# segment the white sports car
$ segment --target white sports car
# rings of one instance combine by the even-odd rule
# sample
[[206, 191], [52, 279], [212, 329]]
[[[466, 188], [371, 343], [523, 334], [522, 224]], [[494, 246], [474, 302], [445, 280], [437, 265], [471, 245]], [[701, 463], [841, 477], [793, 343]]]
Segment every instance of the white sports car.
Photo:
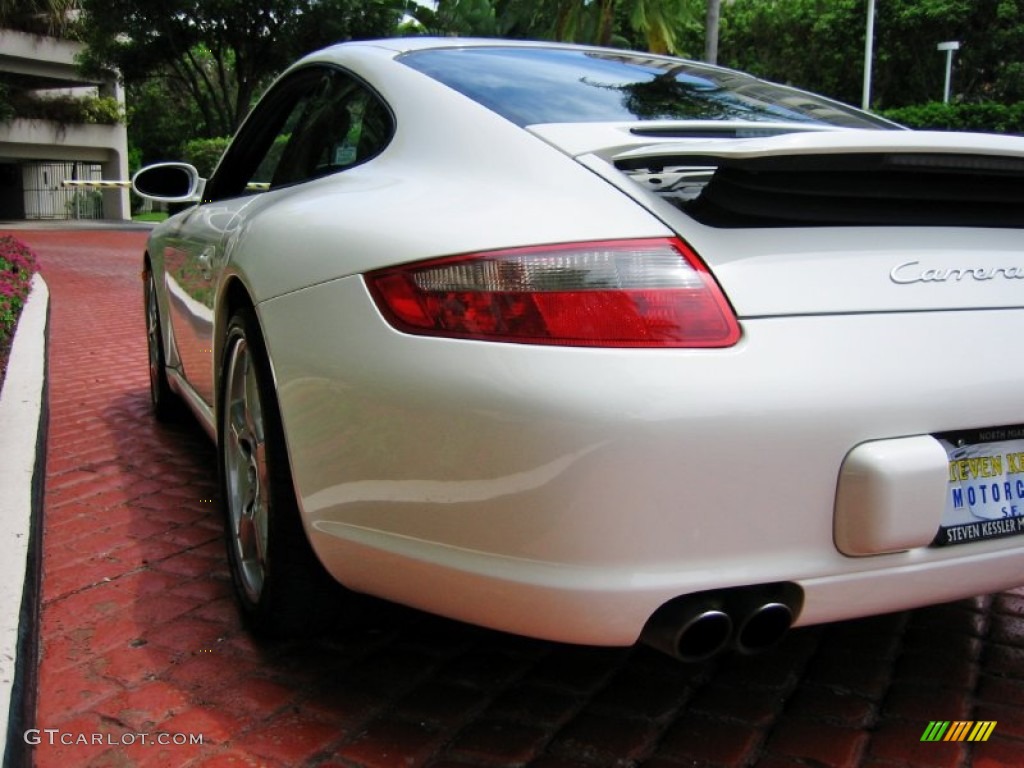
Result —
[[305, 57], [283, 74], [255, 107], [208, 181], [184, 163], [151, 166], [133, 179], [139, 194], [188, 206], [152, 232], [144, 264], [153, 404], [163, 418], [185, 403], [217, 443], [231, 567], [244, 614], [256, 631], [297, 631], [322, 612], [324, 571], [348, 588], [504, 631], [576, 643], [629, 646], [639, 638], [681, 659], [700, 660], [729, 647], [748, 653], [770, 647], [791, 627], [900, 610], [1024, 584], [1024, 362], [1013, 346], [1024, 327], [1024, 138], [910, 131], [842, 104], [722, 68], [649, 54], [546, 43], [417, 38], [342, 44]]

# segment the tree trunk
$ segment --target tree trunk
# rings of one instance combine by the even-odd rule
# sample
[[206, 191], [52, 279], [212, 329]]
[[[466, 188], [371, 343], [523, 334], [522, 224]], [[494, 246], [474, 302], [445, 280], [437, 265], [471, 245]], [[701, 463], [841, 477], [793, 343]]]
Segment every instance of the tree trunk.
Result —
[[601, 4], [600, 17], [597, 42], [603, 46], [609, 46], [612, 38], [615, 6], [615, 0], [602, 0]]

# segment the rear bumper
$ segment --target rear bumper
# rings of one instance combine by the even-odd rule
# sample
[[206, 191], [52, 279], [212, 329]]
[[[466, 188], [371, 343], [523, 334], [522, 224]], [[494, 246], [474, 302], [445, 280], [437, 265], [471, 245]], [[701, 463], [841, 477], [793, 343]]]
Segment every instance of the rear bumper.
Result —
[[[694, 592], [769, 582], [795, 582], [806, 591], [800, 625], [851, 618], [995, 591], [1024, 583], [1024, 537], [855, 557], [840, 552], [835, 541], [837, 487], [845, 458], [862, 443], [1024, 421], [1024, 359], [1006, 353], [1007, 329], [1024, 327], [1024, 310], [746, 320], [741, 344], [726, 350], [582, 350], [416, 338], [397, 333], [382, 322], [358, 277], [321, 285], [259, 306], [274, 365], [297, 493], [313, 546], [329, 570], [349, 587], [474, 623], [555, 640], [614, 645], [634, 643], [648, 617], [668, 599]], [[919, 508], [910, 544], [921, 544]]]
[[[647, 621], [657, 608], [677, 596], [729, 587], [769, 583], [780, 574], [798, 570], [796, 562], [779, 562], [766, 555], [760, 568], [738, 561], [722, 561], [714, 573], [682, 568], [676, 572], [623, 568], [587, 568], [549, 563], [522, 562], [500, 555], [459, 551], [440, 545], [350, 529], [330, 528], [314, 535], [317, 550], [335, 576], [351, 588], [477, 625], [556, 641], [595, 645], [625, 646], [635, 643]], [[804, 626], [894, 612], [999, 591], [1024, 584], [1024, 549], [1002, 540], [996, 551], [959, 552], [956, 557], [936, 561], [925, 552], [909, 553], [899, 565], [874, 563], [875, 568], [792, 581], [803, 589], [803, 608], [793, 625]]]

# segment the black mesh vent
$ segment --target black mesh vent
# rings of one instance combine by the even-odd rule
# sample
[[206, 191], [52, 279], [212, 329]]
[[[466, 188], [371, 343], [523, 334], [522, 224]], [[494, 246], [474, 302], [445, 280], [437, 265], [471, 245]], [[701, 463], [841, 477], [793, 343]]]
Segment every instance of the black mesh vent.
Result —
[[741, 160], [704, 157], [671, 158], [672, 164], [717, 165], [715, 174], [697, 198], [679, 206], [700, 222], [717, 227], [866, 226], [954, 226], [1024, 228], [1024, 158], [926, 153], [789, 156]]

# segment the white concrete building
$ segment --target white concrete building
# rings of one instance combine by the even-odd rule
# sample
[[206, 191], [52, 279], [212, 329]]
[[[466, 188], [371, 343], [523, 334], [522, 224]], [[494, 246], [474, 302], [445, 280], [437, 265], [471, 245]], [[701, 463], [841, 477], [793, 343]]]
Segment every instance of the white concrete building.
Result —
[[[124, 123], [113, 125], [62, 123], [50, 120], [17, 118], [0, 123], [0, 219], [91, 218], [130, 219], [128, 192], [124, 189], [105, 189], [101, 192], [61, 186], [64, 179], [93, 180], [104, 179], [122, 180], [128, 178], [127, 132]], [[0, 81], [37, 93], [86, 94], [114, 97], [124, 107], [123, 92], [114, 73], [102, 81], [82, 77], [75, 64], [75, 56], [84, 49], [81, 43], [8, 30], [0, 30]]]

